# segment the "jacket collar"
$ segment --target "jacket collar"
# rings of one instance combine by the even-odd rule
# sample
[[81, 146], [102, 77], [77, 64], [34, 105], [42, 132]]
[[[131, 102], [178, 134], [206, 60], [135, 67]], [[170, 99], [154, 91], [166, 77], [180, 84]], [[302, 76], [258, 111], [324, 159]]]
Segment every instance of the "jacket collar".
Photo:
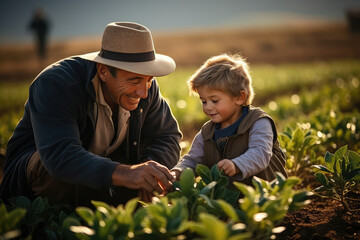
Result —
[[91, 99], [95, 101], [96, 99], [96, 95], [94, 87], [92, 81], [95, 76], [97, 73], [96, 63], [91, 61], [85, 60], [83, 60], [87, 62], [86, 63], [88, 71], [86, 71], [86, 76], [85, 87], [87, 91], [91, 97]]

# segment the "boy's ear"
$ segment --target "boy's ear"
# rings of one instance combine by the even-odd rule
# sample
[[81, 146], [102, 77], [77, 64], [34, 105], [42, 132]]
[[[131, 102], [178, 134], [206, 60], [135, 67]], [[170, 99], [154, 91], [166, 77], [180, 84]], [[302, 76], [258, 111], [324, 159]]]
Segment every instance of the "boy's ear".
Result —
[[105, 81], [106, 77], [106, 76], [108, 69], [104, 64], [98, 63], [97, 64], [97, 72], [99, 76], [99, 78], [103, 81]]
[[247, 95], [245, 91], [241, 91], [239, 95], [235, 97], [236, 99], [236, 104], [240, 106], [241, 106], [245, 103], [247, 96]]

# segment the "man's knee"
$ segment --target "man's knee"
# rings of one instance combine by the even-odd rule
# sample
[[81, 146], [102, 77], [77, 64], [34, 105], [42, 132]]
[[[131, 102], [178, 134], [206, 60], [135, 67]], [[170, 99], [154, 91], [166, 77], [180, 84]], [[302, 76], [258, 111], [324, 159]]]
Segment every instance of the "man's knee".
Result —
[[76, 203], [76, 188], [74, 185], [64, 182], [52, 177], [45, 168], [42, 162], [37, 150], [31, 157], [28, 162], [26, 172], [28, 185], [32, 192], [34, 197], [40, 196], [46, 198], [48, 198], [51, 203], [64, 203], [69, 204], [74, 206]]

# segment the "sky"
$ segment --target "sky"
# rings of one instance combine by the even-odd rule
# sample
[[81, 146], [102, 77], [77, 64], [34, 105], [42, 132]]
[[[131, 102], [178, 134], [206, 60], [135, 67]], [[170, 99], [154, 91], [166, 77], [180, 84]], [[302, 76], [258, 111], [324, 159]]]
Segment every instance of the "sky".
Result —
[[72, 38], [101, 36], [105, 27], [109, 22], [120, 21], [132, 21], [140, 23], [146, 26], [153, 32], [174, 31], [192, 29], [242, 27], [255, 27], [272, 26], [312, 21], [325, 22], [329, 21], [344, 22], [346, 9], [360, 9], [360, 0], [105, 0], [101, 1], [97, 0], [0, 0], [0, 44], [29, 42], [33, 39], [31, 33], [27, 28], [34, 11], [38, 8], [43, 8], [51, 24], [50, 38], [57, 40]]

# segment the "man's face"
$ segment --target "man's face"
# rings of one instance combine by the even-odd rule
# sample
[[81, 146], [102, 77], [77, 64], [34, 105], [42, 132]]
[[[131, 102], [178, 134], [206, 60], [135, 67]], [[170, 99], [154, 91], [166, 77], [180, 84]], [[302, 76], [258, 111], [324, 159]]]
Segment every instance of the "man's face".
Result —
[[[105, 65], [99, 64], [101, 65], [98, 69], [99, 76], [102, 82], [103, 93], [106, 101], [109, 105], [111, 107], [118, 105], [129, 111], [135, 110], [139, 103], [141, 98], [147, 98], [148, 90], [151, 86], [153, 76], [143, 75], [126, 71], [121, 69], [117, 69], [116, 77], [113, 77]], [[103, 66], [104, 68], [100, 67]]]

